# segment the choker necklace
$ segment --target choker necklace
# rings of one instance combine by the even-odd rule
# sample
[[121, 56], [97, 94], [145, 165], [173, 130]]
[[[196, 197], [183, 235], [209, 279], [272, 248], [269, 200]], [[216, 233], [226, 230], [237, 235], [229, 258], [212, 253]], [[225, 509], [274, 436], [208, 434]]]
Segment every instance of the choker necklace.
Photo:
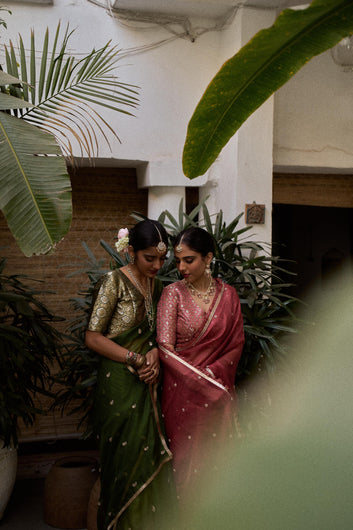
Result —
[[212, 276], [211, 278], [210, 276], [210, 281], [207, 289], [204, 293], [195, 288], [191, 283], [187, 282], [184, 280], [186, 285], [190, 291], [192, 295], [194, 295], [206, 304], [209, 304], [211, 300], [212, 295], [215, 293], [215, 287]]
[[128, 263], [127, 268], [129, 273], [133, 279], [136, 285], [143, 296], [144, 297], [144, 301], [146, 313], [147, 318], [150, 330], [153, 331], [155, 323], [154, 312], [152, 297], [151, 280], [147, 276], [147, 289], [145, 290], [133, 272], [131, 268]]

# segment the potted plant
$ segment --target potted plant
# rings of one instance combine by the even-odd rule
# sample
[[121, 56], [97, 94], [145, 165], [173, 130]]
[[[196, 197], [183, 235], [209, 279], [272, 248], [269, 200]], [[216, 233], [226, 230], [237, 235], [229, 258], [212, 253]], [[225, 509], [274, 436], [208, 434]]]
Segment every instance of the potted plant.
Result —
[[27, 426], [33, 424], [37, 415], [46, 412], [35, 400], [35, 396], [39, 394], [52, 396], [49, 383], [51, 379], [50, 368], [55, 361], [60, 361], [60, 354], [63, 347], [63, 334], [56, 329], [55, 323], [62, 319], [53, 315], [39, 298], [45, 291], [29, 286], [29, 282], [33, 280], [23, 275], [5, 275], [4, 270], [7, 260], [3, 257], [0, 261], [0, 445], [1, 449], [0, 464], [0, 474], [8, 468], [12, 473], [10, 479], [0, 475], [0, 483], [2, 487], [7, 486], [5, 491], [0, 490], [0, 517], [2, 516], [15, 481], [19, 425], [20, 420]]

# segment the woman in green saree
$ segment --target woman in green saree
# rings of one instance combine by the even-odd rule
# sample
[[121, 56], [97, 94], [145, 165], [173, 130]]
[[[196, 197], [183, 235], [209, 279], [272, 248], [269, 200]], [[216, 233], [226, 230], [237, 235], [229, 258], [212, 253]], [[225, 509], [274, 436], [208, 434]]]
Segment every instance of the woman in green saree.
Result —
[[155, 338], [155, 322], [156, 308], [162, 289], [161, 281], [155, 277], [164, 262], [168, 244], [168, 237], [164, 228], [157, 221], [145, 220], [132, 227], [130, 233], [125, 229], [119, 232], [118, 250], [123, 250], [125, 244], [130, 256], [129, 264], [105, 274], [98, 284], [86, 336], [86, 345], [101, 355], [93, 414], [93, 425], [99, 441], [101, 466], [101, 492], [98, 510], [97, 524], [99, 530], [157, 529], [175, 494], [170, 463], [172, 455], [165, 441], [158, 397], [159, 361]]

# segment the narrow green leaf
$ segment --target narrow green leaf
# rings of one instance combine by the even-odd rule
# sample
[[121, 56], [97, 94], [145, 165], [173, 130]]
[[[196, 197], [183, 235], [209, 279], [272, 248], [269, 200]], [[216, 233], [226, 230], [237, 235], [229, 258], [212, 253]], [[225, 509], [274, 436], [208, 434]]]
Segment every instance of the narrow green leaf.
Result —
[[206, 230], [211, 233], [213, 233], [211, 219], [206, 205], [204, 204], [202, 208], [203, 216], [203, 218]]
[[180, 230], [183, 225], [184, 217], [184, 203], [183, 199], [181, 199], [179, 204], [179, 208], [178, 215], [179, 224]]
[[[43, 44], [43, 48], [41, 56], [41, 60], [39, 80], [38, 85], [38, 95], [39, 101], [42, 101], [43, 94], [44, 90], [46, 74], [47, 65], [48, 47], [49, 33], [48, 28], [45, 33], [44, 41]], [[50, 86], [50, 78], [48, 82]]]
[[22, 87], [24, 100], [29, 100], [28, 81], [27, 67], [26, 60], [26, 54], [22, 38], [20, 35], [20, 57], [21, 77], [23, 82]]
[[214, 227], [214, 235], [216, 240], [218, 240], [221, 236], [221, 230], [223, 222], [223, 214], [222, 210], [220, 210], [217, 215]]
[[172, 224], [177, 231], [179, 226], [177, 221], [172, 214], [168, 211], [165, 212], [166, 216]]
[[[5, 53], [7, 69], [8, 73], [18, 79], [19, 79], [19, 73], [16, 58], [14, 54], [14, 50], [12, 42], [10, 41], [9, 45], [10, 51], [5, 45]], [[11, 96], [16, 97], [21, 99], [22, 95], [21, 89], [18, 83], [9, 85], [9, 92]]]
[[19, 78], [19, 73], [18, 69], [17, 62], [12, 41], [10, 41], [10, 54], [11, 66], [11, 70], [12, 72], [15, 77]]
[[59, 70], [55, 74], [59, 76], [57, 87], [57, 92], [60, 92], [63, 86], [66, 75], [69, 73], [70, 69], [70, 65], [72, 61], [72, 58], [68, 58], [65, 62], [63, 67], [61, 62], [60, 61], [61, 70], [57, 69]]
[[63, 82], [63, 88], [66, 89], [69, 84], [74, 67], [75, 59], [72, 57], [69, 63], [69, 67], [67, 69], [65, 78]]
[[[202, 203], [200, 203], [192, 210], [188, 216], [188, 220], [194, 222], [196, 217], [197, 217], [202, 207]], [[207, 200], [208, 196], [206, 199]]]
[[30, 81], [31, 89], [30, 87], [31, 99], [32, 103], [34, 104], [36, 103], [35, 98], [36, 100], [36, 66], [35, 45], [35, 36], [33, 30], [31, 30], [31, 34], [30, 55]]
[[[45, 98], [48, 98], [49, 94], [53, 93], [54, 89], [53, 83], [54, 77], [54, 73], [55, 65], [57, 60], [62, 60], [62, 55], [59, 55], [59, 58], [56, 58], [56, 49], [60, 31], [60, 22], [59, 22], [53, 44], [52, 48], [50, 61], [48, 69], [48, 73], [45, 80]], [[57, 66], [60, 68], [60, 62]]]

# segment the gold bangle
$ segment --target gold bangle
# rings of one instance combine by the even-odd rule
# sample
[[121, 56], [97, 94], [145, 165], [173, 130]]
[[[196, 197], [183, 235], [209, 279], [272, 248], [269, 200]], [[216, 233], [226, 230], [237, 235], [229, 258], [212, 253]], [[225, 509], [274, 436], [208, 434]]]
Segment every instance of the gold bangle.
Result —
[[141, 368], [145, 363], [146, 359], [143, 355], [137, 354], [137, 358], [134, 363], [134, 368], [137, 369]]

